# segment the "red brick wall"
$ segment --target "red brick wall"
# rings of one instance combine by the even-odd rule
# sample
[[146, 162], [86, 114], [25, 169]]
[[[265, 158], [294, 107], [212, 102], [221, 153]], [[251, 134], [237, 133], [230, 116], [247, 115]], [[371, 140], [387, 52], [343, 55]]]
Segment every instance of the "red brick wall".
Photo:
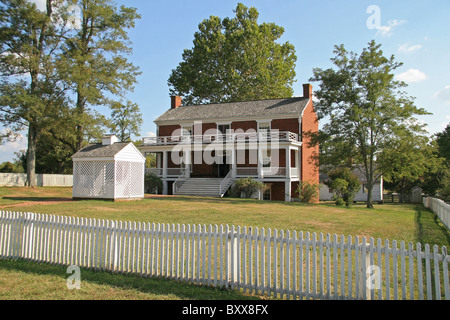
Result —
[[294, 133], [299, 134], [299, 123], [298, 119], [276, 119], [271, 121], [271, 128], [272, 130], [285, 131], [293, 132]]
[[158, 131], [158, 133], [159, 137], [168, 136], [172, 136], [175, 130], [179, 130], [181, 128], [180, 125], [166, 125], [164, 126], [159, 126]]
[[255, 130], [255, 133], [258, 129], [257, 122], [255, 121], [239, 121], [237, 122], [232, 122], [231, 125], [231, 129], [235, 131], [241, 129], [239, 130], [243, 130], [243, 132], [247, 132], [247, 130], [251, 129]]
[[[318, 124], [317, 117], [314, 110], [313, 105], [311, 100], [304, 112], [302, 120], [302, 139], [303, 141], [301, 158], [301, 171], [302, 181], [307, 181], [315, 184], [319, 184], [319, 176], [318, 163], [315, 158], [319, 152], [319, 147], [309, 147], [310, 138], [305, 133], [312, 132], [318, 132]], [[318, 203], [318, 198], [314, 201]]]

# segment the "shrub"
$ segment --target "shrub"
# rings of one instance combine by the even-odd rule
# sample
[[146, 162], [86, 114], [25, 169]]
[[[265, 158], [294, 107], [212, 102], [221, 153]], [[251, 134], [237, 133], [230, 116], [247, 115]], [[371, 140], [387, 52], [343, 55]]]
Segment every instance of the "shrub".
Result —
[[335, 204], [338, 206], [344, 206], [342, 205], [346, 204], [344, 200], [340, 197], [335, 196], [334, 198], [333, 196], [333, 200], [335, 200]]
[[361, 186], [359, 179], [350, 169], [343, 167], [329, 171], [328, 174], [329, 179], [324, 183], [334, 191], [336, 198], [341, 198], [345, 202], [346, 206], [350, 206], [353, 202], [354, 198], [359, 190]]
[[319, 184], [314, 184], [307, 181], [304, 181], [300, 182], [296, 192], [300, 197], [300, 201], [306, 203], [310, 203], [314, 202], [317, 198], [319, 194], [320, 186]]
[[162, 189], [163, 185], [162, 181], [159, 177], [152, 173], [150, 173], [145, 175], [144, 184], [144, 189], [146, 193], [154, 193], [156, 192], [158, 194], [162, 193]]
[[232, 189], [233, 191], [233, 195], [240, 198], [243, 193], [245, 198], [251, 198], [252, 195], [256, 192], [260, 191], [264, 191], [266, 187], [264, 183], [258, 181], [253, 179], [254, 178], [240, 178], [235, 181]]

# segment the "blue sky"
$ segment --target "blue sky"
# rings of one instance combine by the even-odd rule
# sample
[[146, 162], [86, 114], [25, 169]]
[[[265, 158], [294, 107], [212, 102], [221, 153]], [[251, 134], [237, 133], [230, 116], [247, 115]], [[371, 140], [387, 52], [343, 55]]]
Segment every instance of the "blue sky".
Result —
[[[360, 53], [370, 40], [374, 39], [380, 44], [385, 56], [395, 55], [397, 61], [404, 63], [397, 73], [398, 78], [408, 83], [407, 93], [415, 98], [416, 105], [429, 111], [433, 114], [418, 119], [428, 125], [427, 130], [432, 134], [443, 131], [450, 120], [450, 21], [448, 17], [450, 13], [450, 0], [409, 1], [399, 0], [394, 1], [330, 0], [325, 1], [273, 0], [256, 0], [242, 1], [220, 0], [184, 0], [164, 1], [142, 0], [115, 0], [119, 4], [137, 8], [142, 17], [130, 33], [134, 53], [129, 59], [143, 71], [135, 90], [126, 97], [140, 105], [144, 120], [140, 137], [146, 137], [156, 131], [153, 121], [170, 106], [169, 90], [167, 80], [172, 70], [179, 64], [183, 50], [192, 47], [193, 36], [200, 22], [212, 15], [222, 18], [234, 16], [233, 10], [239, 1], [248, 7], [255, 6], [260, 13], [259, 22], [273, 22], [283, 27], [286, 31], [280, 41], [288, 41], [295, 46], [297, 57], [294, 96], [302, 96], [302, 83], [308, 83], [314, 67], [325, 68], [332, 67], [330, 60], [334, 46], [343, 43], [347, 50]], [[0, 146], [0, 162], [13, 160], [14, 156], [13, 152], [26, 148], [26, 137], [22, 140]], [[367, 12], [370, 5], [376, 5], [380, 14], [379, 25], [373, 24], [374, 11]]]

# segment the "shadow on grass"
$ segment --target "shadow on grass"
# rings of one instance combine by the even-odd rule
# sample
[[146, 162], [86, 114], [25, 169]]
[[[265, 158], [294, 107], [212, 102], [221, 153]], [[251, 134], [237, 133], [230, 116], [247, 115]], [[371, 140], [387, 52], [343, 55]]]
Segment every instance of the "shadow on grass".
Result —
[[[114, 273], [103, 271], [96, 271], [81, 268], [81, 281], [100, 285], [104, 285], [127, 290], [133, 289], [145, 293], [156, 295], [167, 295], [169, 300], [171, 296], [175, 296], [179, 299], [196, 300], [258, 300], [261, 298], [244, 294], [237, 291], [191, 284], [179, 281], [154, 277], [149, 278], [131, 274]], [[70, 275], [67, 274], [67, 266], [45, 264], [32, 262], [21, 260], [4, 260], [0, 259], [0, 270], [17, 271], [37, 275], [47, 275], [60, 277], [64, 283]]]
[[226, 203], [232, 205], [253, 205], [258, 204], [263, 205], [274, 204], [290, 206], [297, 206], [301, 205], [306, 206], [315, 204], [310, 204], [302, 203], [294, 201], [293, 202], [277, 201], [264, 201], [255, 199], [239, 198], [228, 197], [220, 198], [188, 196], [158, 196], [146, 195], [145, 200], [152, 200], [164, 202], [180, 202], [193, 201], [207, 203], [216, 204], [221, 202]]
[[435, 244], [442, 246], [450, 247], [450, 232], [440, 220], [437, 215], [430, 210], [426, 208], [422, 205], [415, 205], [415, 235], [416, 241], [424, 245], [428, 243], [431, 246]]
[[4, 200], [10, 200], [24, 202], [69, 202], [73, 201], [72, 198], [54, 197], [3, 197]]

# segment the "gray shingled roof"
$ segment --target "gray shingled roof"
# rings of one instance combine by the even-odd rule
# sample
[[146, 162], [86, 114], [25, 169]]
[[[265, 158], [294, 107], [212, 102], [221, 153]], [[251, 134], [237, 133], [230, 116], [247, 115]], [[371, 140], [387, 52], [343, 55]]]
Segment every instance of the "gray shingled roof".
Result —
[[124, 148], [132, 142], [119, 142], [111, 145], [102, 145], [101, 143], [89, 145], [79, 151], [72, 156], [72, 158], [84, 158], [107, 157], [114, 157], [118, 153]]
[[211, 104], [188, 106], [182, 106], [175, 109], [170, 109], [155, 120], [155, 122], [166, 121], [189, 120], [196, 120], [245, 117], [260, 116], [291, 115], [296, 115], [300, 116], [308, 103], [309, 99], [301, 97], [299, 98], [292, 98], [265, 100]]

